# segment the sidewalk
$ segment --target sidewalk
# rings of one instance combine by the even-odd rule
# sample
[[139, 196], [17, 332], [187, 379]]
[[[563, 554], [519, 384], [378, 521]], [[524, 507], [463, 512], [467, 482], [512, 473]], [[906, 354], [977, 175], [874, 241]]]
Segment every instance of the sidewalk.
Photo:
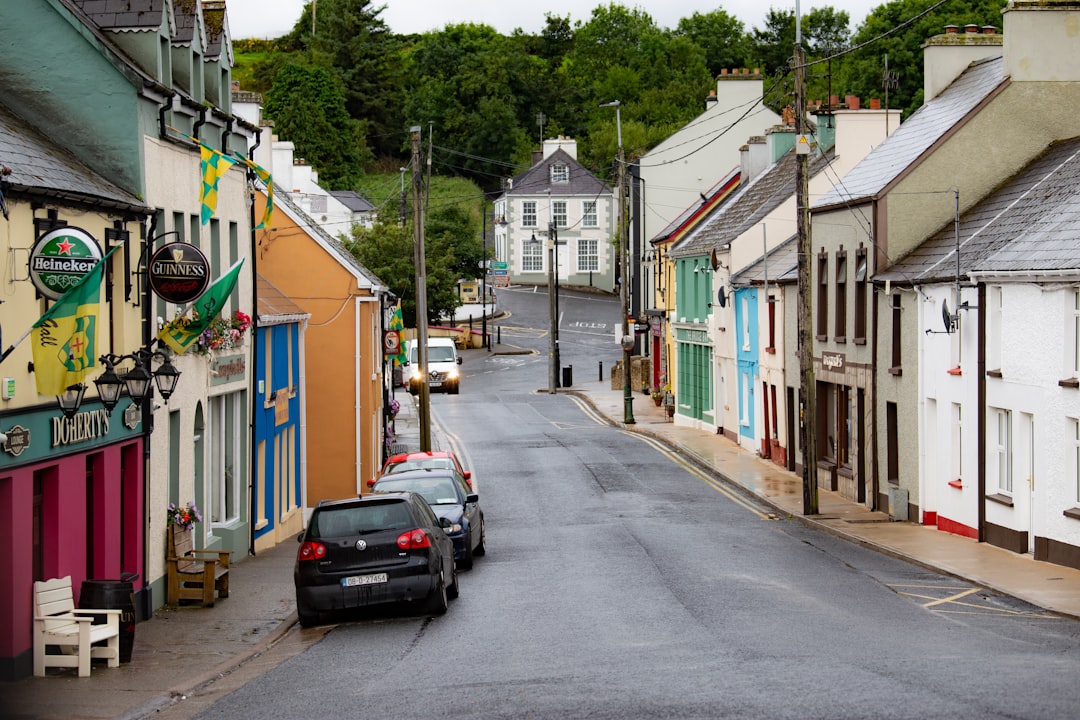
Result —
[[624, 391], [610, 389], [610, 382], [593, 381], [562, 390], [584, 398], [613, 424], [660, 439], [703, 468], [714, 472], [782, 515], [799, 520], [849, 540], [1018, 599], [1060, 615], [1080, 620], [1080, 570], [1040, 561], [998, 547], [909, 522], [893, 522], [886, 513], [872, 511], [831, 491], [819, 490], [819, 515], [803, 516], [803, 478], [710, 432], [675, 425], [668, 419], [663, 408], [655, 406], [649, 395], [634, 392], [632, 409], [635, 425], [624, 426]]
[[[275, 547], [233, 565], [230, 597], [209, 608], [161, 609], [152, 620], [137, 625], [131, 662], [111, 670], [96, 662], [90, 678], [77, 678], [72, 671], [51, 669], [50, 676], [0, 684], [0, 718], [121, 718], [135, 720], [190, 702], [193, 713], [200, 703], [184, 699], [200, 689], [242, 675], [245, 668], [258, 668], [257, 662], [296, 622], [292, 569], [297, 544], [288, 539]], [[816, 526], [847, 539], [1016, 598], [1061, 615], [1080, 619], [1080, 571], [1042, 562], [989, 545], [907, 522], [896, 522], [827, 491], [819, 491], [819, 516], [802, 517], [802, 479], [712, 433], [674, 425], [646, 394], [633, 394], [634, 425], [623, 426], [624, 402], [622, 390], [611, 390], [608, 382], [593, 381], [560, 390], [581, 397], [613, 424], [657, 438], [703, 469], [715, 472], [782, 517]], [[396, 422], [399, 445], [408, 450], [419, 449], [418, 419], [412, 397], [398, 389], [402, 408]], [[440, 447], [441, 440], [433, 426], [432, 446]], [[318, 629], [300, 633], [316, 638]], [[503, 346], [499, 352], [513, 352], [512, 346]]]

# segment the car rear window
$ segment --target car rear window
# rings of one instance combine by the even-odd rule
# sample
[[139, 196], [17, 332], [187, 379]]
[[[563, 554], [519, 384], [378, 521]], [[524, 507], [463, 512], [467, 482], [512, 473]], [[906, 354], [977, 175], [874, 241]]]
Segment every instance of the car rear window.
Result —
[[385, 503], [367, 503], [360, 505], [320, 508], [313, 515], [309, 529], [309, 538], [325, 538], [357, 535], [386, 530], [398, 530], [410, 528], [414, 524], [408, 507], [402, 500]]
[[446, 504], [457, 504], [459, 500], [452, 476], [438, 476], [431, 478], [400, 478], [390, 474], [379, 480], [374, 488], [379, 492], [390, 492], [407, 490], [418, 493], [431, 505]]

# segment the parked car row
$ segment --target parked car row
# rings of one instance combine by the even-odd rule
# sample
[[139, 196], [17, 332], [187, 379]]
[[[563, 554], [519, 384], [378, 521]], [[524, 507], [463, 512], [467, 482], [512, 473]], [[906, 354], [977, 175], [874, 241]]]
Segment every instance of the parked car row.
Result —
[[298, 619], [304, 628], [318, 623], [325, 613], [389, 604], [415, 605], [436, 616], [446, 612], [449, 601], [459, 594], [458, 567], [471, 568], [476, 557], [486, 554], [486, 529], [478, 495], [470, 485], [471, 476], [452, 453], [409, 453], [389, 458], [380, 477], [368, 483], [372, 493], [355, 498], [321, 502], [315, 508], [304, 532], [297, 538], [300, 544], [294, 570]]

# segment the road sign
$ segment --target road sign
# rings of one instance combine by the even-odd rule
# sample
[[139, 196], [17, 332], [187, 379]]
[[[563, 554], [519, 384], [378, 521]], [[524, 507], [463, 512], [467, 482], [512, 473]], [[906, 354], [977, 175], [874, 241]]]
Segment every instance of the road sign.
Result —
[[491, 273], [496, 276], [503, 276], [507, 275], [508, 271], [504, 269], [502, 270], [495, 270]]
[[491, 261], [490, 265], [492, 269], [497, 271], [502, 270], [504, 271], [508, 269], [508, 263], [504, 261]]

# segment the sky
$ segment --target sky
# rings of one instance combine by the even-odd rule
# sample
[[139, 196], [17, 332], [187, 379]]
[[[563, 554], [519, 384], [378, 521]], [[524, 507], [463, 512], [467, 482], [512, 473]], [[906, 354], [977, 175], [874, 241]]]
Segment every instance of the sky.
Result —
[[[485, 23], [505, 35], [519, 27], [528, 34], [537, 34], [543, 29], [546, 13], [570, 17], [571, 23], [588, 20], [594, 7], [608, 4], [612, 0], [546, 0], [536, 3], [519, 0], [380, 0], [374, 0], [372, 7], [386, 6], [380, 17], [396, 35], [440, 30], [448, 23]], [[769, 7], [785, 10], [796, 8], [794, 0], [619, 0], [620, 5], [645, 10], [660, 27], [675, 28], [680, 19], [696, 12], [706, 13], [720, 8], [740, 19], [747, 30], [763, 27]], [[278, 37], [290, 31], [301, 14], [307, 0], [227, 0], [228, 21], [233, 39]], [[799, 0], [800, 13], [805, 14], [815, 7], [831, 7], [849, 14], [853, 29], [861, 23], [869, 12], [888, 0]]]

